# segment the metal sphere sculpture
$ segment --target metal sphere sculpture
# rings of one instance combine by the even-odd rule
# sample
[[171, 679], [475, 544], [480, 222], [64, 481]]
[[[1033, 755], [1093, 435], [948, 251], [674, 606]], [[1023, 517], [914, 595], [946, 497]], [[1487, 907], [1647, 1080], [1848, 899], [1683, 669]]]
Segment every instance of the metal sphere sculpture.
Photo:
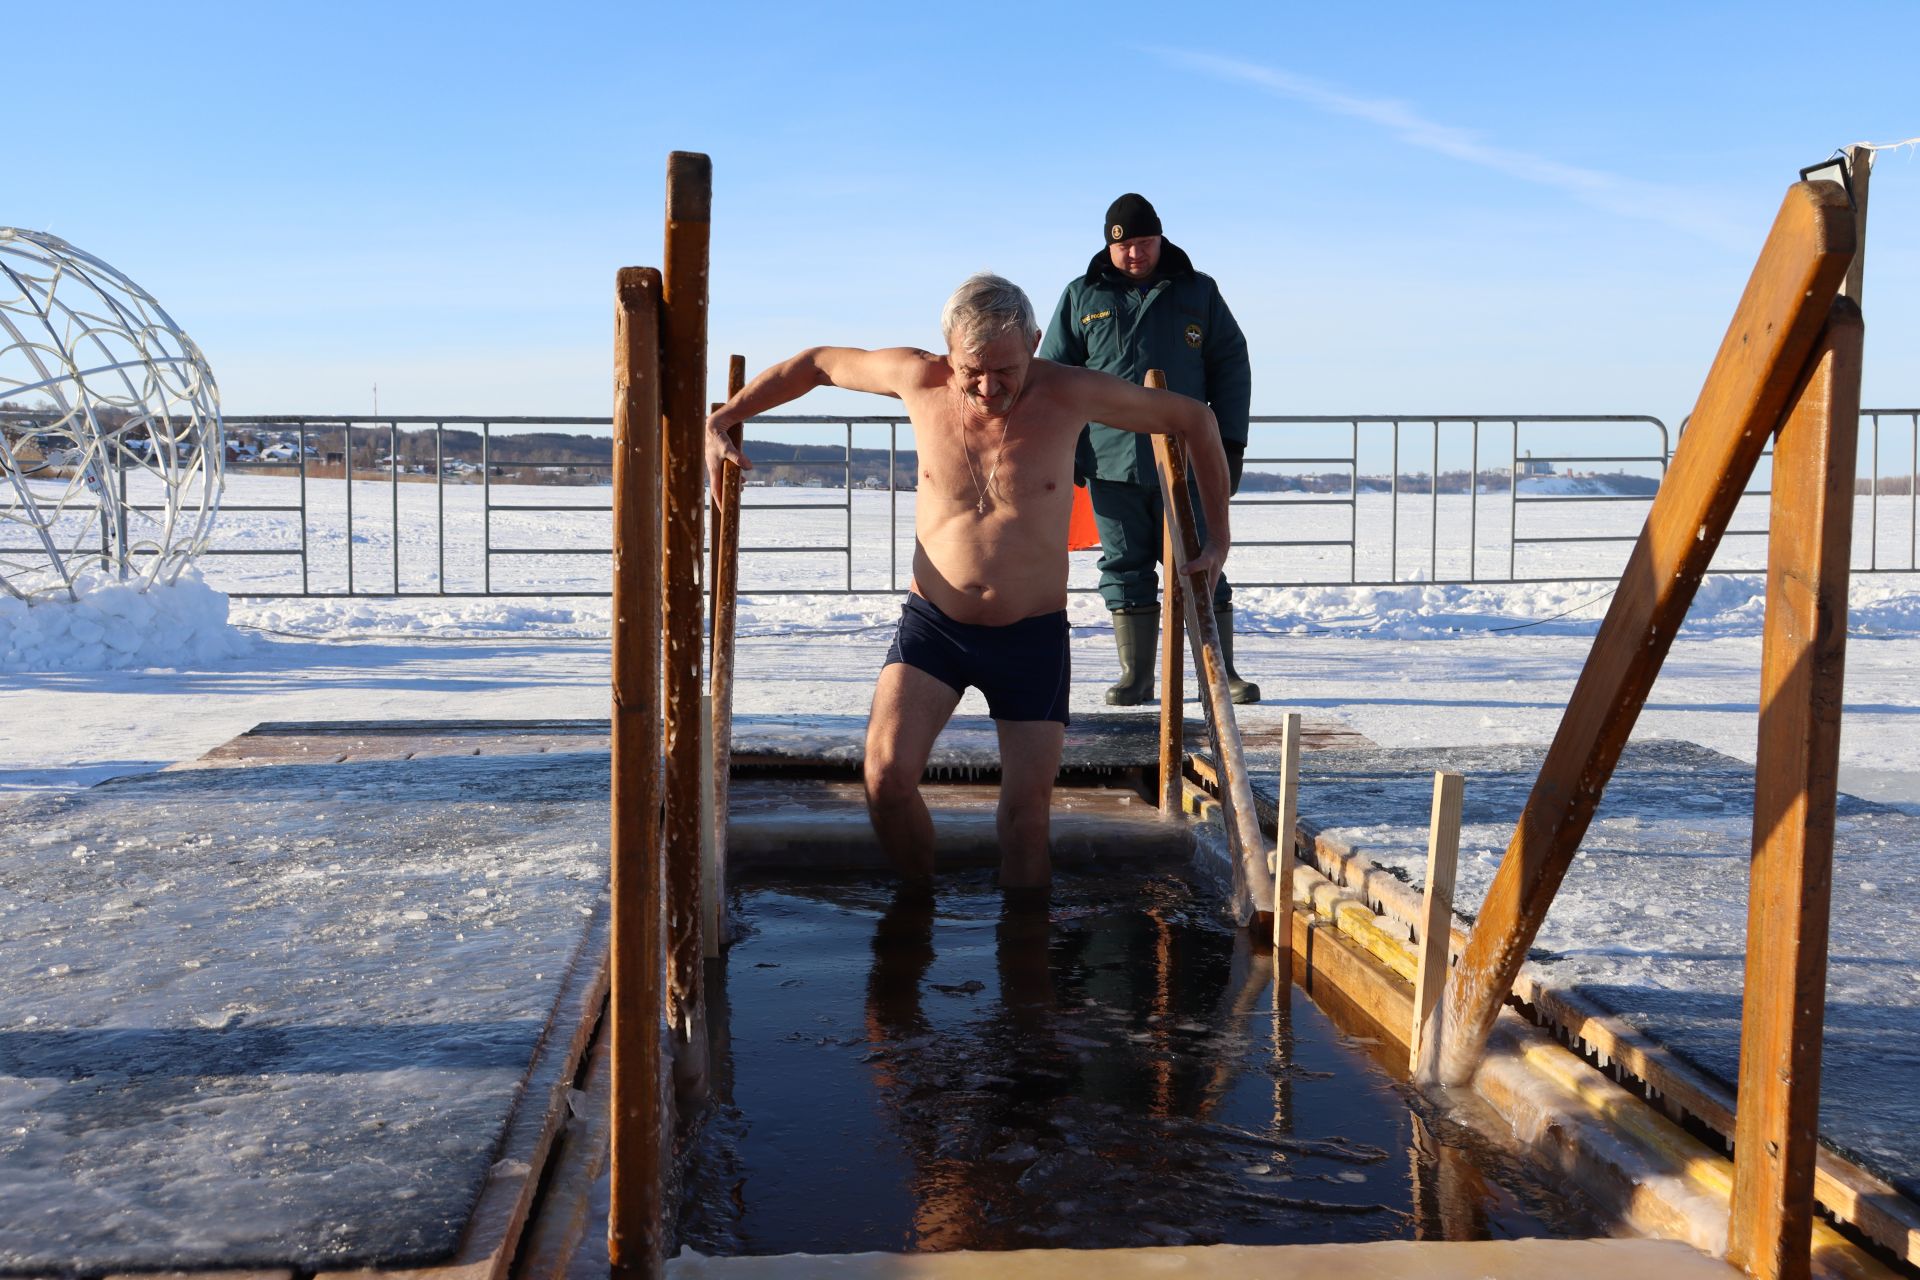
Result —
[[76, 595], [76, 582], [97, 573], [144, 588], [174, 582], [207, 543], [221, 494], [225, 450], [217, 387], [202, 353], [150, 294], [114, 268], [49, 234], [0, 226], [0, 591], [31, 603]]

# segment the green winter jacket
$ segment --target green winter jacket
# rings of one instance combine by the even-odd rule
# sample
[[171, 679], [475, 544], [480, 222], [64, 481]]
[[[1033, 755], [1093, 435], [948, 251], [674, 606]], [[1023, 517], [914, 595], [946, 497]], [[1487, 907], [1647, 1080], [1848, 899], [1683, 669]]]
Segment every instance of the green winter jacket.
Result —
[[[1245, 339], [1212, 277], [1194, 270], [1187, 253], [1163, 239], [1160, 263], [1148, 291], [1143, 297], [1134, 282], [1112, 267], [1106, 249], [1096, 253], [1085, 275], [1066, 286], [1038, 354], [1043, 358], [1109, 373], [1139, 384], [1152, 367], [1164, 371], [1169, 389], [1207, 403], [1214, 412], [1229, 452], [1244, 451], [1248, 437], [1251, 373]], [[1150, 437], [1092, 422], [1082, 434], [1076, 456], [1077, 476], [1150, 485], [1157, 483]]]

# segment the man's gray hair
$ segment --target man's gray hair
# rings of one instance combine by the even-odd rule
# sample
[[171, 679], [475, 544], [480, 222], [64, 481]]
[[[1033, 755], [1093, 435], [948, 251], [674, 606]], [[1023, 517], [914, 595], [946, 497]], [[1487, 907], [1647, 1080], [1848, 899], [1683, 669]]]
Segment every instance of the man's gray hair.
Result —
[[987, 272], [980, 272], [971, 276], [958, 287], [947, 301], [941, 315], [941, 331], [953, 349], [967, 351], [979, 350], [1006, 332], [1017, 332], [1025, 339], [1037, 333], [1038, 326], [1031, 301], [1021, 288], [1003, 277]]

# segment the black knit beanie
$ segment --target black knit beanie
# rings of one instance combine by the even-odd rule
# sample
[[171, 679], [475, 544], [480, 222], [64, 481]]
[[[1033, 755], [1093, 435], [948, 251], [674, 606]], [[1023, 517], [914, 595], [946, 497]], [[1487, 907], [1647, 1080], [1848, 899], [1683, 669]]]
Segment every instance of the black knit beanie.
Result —
[[1107, 211], [1102, 235], [1106, 242], [1112, 244], [1130, 238], [1162, 234], [1162, 227], [1155, 209], [1145, 198], [1135, 193], [1127, 193], [1115, 200]]

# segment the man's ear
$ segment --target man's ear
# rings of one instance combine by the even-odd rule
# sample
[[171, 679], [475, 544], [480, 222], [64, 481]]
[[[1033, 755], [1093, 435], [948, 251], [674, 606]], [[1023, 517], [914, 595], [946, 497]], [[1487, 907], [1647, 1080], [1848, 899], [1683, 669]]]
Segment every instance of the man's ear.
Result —
[[1033, 333], [1032, 340], [1031, 353], [1036, 355], [1042, 340], [1042, 332], [1037, 329]]

